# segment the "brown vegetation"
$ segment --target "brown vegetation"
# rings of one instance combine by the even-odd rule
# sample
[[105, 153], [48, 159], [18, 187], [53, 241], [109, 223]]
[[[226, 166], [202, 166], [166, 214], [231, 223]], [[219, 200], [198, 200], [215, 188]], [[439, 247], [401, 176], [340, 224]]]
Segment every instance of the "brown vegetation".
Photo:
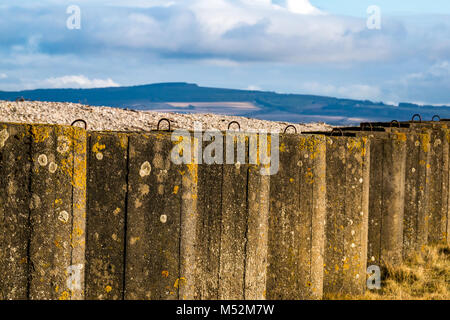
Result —
[[450, 246], [441, 245], [424, 247], [419, 252], [415, 253], [401, 265], [392, 266], [388, 266], [382, 269], [382, 282], [381, 289], [368, 291], [362, 296], [325, 295], [324, 299], [335, 300], [339, 299], [378, 300], [450, 300]]

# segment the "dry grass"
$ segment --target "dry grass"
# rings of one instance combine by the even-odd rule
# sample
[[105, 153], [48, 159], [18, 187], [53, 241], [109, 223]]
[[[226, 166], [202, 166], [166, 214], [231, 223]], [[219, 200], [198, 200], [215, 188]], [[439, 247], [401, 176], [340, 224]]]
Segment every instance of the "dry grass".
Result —
[[333, 300], [340, 299], [375, 300], [450, 300], [450, 246], [438, 245], [440, 246], [428, 246], [423, 248], [420, 252], [416, 253], [401, 265], [395, 266], [387, 266], [382, 271], [382, 288], [379, 290], [368, 290], [364, 296], [344, 296], [328, 295], [324, 298]]

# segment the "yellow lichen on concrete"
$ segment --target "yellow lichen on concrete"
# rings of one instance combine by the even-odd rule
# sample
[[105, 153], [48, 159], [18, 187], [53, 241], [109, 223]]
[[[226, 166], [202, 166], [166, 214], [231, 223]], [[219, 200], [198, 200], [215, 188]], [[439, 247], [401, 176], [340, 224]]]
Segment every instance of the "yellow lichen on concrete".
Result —
[[395, 134], [397, 138], [397, 140], [402, 142], [406, 142], [407, 138], [405, 133], [400, 132], [396, 132]]
[[[92, 150], [93, 153], [97, 153], [105, 149], [106, 147], [106, 145], [100, 143], [100, 141], [99, 141], [98, 141], [93, 145]], [[100, 136], [98, 136], [98, 139], [100, 140]]]
[[430, 134], [420, 134], [421, 145], [423, 152], [428, 153], [430, 149]]
[[38, 125], [32, 125], [31, 127], [31, 131], [34, 143], [42, 143], [46, 141], [49, 137], [51, 132], [52, 132], [52, 128], [50, 126]]
[[309, 158], [314, 159], [316, 158], [318, 154], [322, 151], [323, 145], [323, 140], [322, 140], [317, 136], [313, 135], [305, 137], [306, 136], [301, 136], [299, 146], [298, 146], [301, 151], [305, 151], [305, 150], [309, 153], [308, 156]]

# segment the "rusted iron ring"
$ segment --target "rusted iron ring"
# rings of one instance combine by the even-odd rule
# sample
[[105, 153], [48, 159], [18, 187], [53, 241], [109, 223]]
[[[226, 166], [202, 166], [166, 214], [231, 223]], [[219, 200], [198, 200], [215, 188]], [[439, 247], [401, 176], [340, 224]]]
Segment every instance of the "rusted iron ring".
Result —
[[286, 133], [289, 128], [293, 128], [295, 130], [295, 134], [296, 134], [298, 133], [297, 128], [293, 125], [288, 125], [284, 130], [284, 134], [286, 134]]
[[342, 135], [340, 136], [344, 136], [344, 133], [342, 129], [338, 128], [334, 128], [331, 133], [331, 135], [332, 137], [334, 133], [338, 132]]
[[78, 122], [82, 122], [84, 125], [84, 129], [87, 130], [87, 122], [85, 120], [81, 119], [78, 119], [74, 121], [71, 123], [71, 126], [75, 126], [73, 125], [76, 124]]
[[241, 127], [239, 123], [240, 122], [235, 121], [231, 121], [228, 125], [228, 129], [229, 131], [232, 124], [237, 124], [240, 132], [241, 129]]
[[157, 130], [160, 131], [160, 126], [161, 122], [166, 121], [168, 124], [168, 130], [166, 131], [171, 131], [171, 124], [170, 120], [166, 118], [163, 118], [159, 120], [157, 126]]
[[400, 122], [396, 120], [392, 120], [390, 123], [390, 127], [392, 128], [395, 123], [399, 129], [401, 126], [400, 127]]
[[422, 118], [420, 114], [414, 114], [411, 120], [413, 122], [415, 122], [414, 118], [415, 119], [417, 116], [419, 118], [419, 122], [422, 122]]
[[435, 119], [437, 118], [438, 120], [437, 121], [441, 121], [441, 119], [439, 115], [435, 115], [432, 117], [432, 121], [436, 121]]

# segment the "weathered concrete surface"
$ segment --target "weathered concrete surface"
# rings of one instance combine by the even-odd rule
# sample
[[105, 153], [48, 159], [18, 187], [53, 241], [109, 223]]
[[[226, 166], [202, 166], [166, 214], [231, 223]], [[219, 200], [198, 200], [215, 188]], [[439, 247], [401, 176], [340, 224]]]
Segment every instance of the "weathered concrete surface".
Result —
[[244, 299], [245, 271], [248, 211], [248, 164], [243, 160], [237, 158], [239, 143], [245, 146], [246, 152], [243, 154], [248, 154], [248, 148], [244, 134], [236, 134], [236, 136], [229, 135], [226, 139], [235, 139], [234, 155], [234, 159], [235, 164], [223, 164], [222, 206], [221, 225], [220, 258], [219, 273], [219, 299], [230, 299], [235, 300]]
[[114, 133], [91, 132], [89, 136], [88, 181], [87, 223], [86, 265], [86, 299], [110, 299], [114, 300], [123, 298], [124, 276], [125, 234], [125, 219], [127, 191], [128, 147], [128, 138], [126, 134]]
[[431, 137], [430, 142], [431, 146], [430, 171], [429, 181], [430, 187], [429, 191], [428, 214], [428, 243], [449, 242], [448, 232], [449, 200], [449, 141], [450, 133], [447, 122], [427, 122], [425, 123], [411, 123], [411, 126], [417, 128], [426, 128], [431, 129]]
[[184, 190], [182, 184], [182, 177], [187, 174], [186, 168], [172, 163], [170, 157], [172, 146], [170, 134], [163, 133], [145, 135], [131, 135], [129, 142], [129, 166], [128, 189], [127, 225], [126, 266], [125, 289], [125, 299], [151, 299], [155, 300], [170, 299], [178, 299], [178, 288], [186, 283], [186, 279], [180, 276], [180, 250], [181, 198]]
[[324, 292], [338, 294], [363, 294], [366, 286], [366, 277], [368, 226], [370, 159], [370, 140], [365, 137], [358, 138], [350, 137], [327, 137], [327, 177], [326, 181], [327, 189], [326, 237], [324, 265]]
[[261, 175], [261, 165], [252, 165], [249, 167], [248, 180], [248, 211], [247, 234], [246, 260], [245, 269], [245, 285], [244, 298], [252, 300], [261, 300], [266, 298], [268, 242], [268, 222], [270, 202], [270, 176], [266, 175]]
[[369, 204], [369, 227], [368, 260], [368, 265], [393, 264], [402, 262], [403, 242], [404, 191], [405, 177], [406, 155], [406, 134], [402, 133], [374, 134], [371, 143], [371, 162]]
[[[31, 129], [32, 139], [32, 160], [30, 218], [31, 233], [29, 243], [29, 261], [30, 265], [29, 284], [29, 299], [79, 299], [83, 297], [79, 283], [74, 284], [70, 281], [72, 274], [71, 267], [74, 260], [79, 264], [84, 265], [84, 258], [78, 253], [73, 260], [73, 248], [75, 244], [73, 240], [73, 197], [74, 187], [87, 172], [77, 165], [77, 171], [74, 170], [74, 140], [79, 130], [72, 127], [33, 125]], [[84, 215], [83, 208], [79, 207], [76, 216]], [[79, 243], [78, 250], [84, 253], [84, 243]], [[85, 144], [82, 138], [78, 137], [77, 141]], [[75, 152], [81, 152], [78, 148]]]
[[[246, 158], [248, 158], [248, 134], [240, 133], [229, 139], [236, 139], [234, 151], [229, 150], [236, 159], [244, 163], [225, 164], [221, 162], [188, 167], [189, 175], [183, 176], [183, 191], [183, 205], [181, 225], [181, 250], [180, 273], [185, 276], [185, 285], [180, 287], [179, 294], [180, 299], [265, 299], [266, 284], [268, 220], [269, 177], [260, 175], [261, 166], [245, 164], [244, 159], [237, 159], [237, 146], [239, 141]], [[220, 142], [217, 151], [222, 153], [227, 144]], [[207, 150], [209, 142], [202, 142], [203, 150]]]
[[[261, 164], [249, 165], [247, 160], [236, 164], [195, 165], [174, 165], [169, 158], [173, 143], [167, 133], [133, 134], [97, 132], [89, 134], [89, 148], [86, 147], [86, 131], [71, 127], [0, 125], [0, 235], [0, 298], [27, 299], [84, 299], [84, 265], [86, 256], [86, 298], [93, 299], [311, 299], [321, 298], [323, 277], [325, 290], [358, 293], [363, 291], [364, 275], [364, 238], [369, 238], [369, 264], [396, 263], [406, 254], [425, 242], [427, 217], [430, 222], [429, 231], [439, 230], [438, 242], [445, 239], [448, 226], [448, 131], [443, 124], [431, 126], [433, 138], [427, 134], [425, 125], [409, 131], [389, 129], [390, 133], [358, 133], [356, 138], [328, 137], [328, 153], [324, 136], [283, 135], [280, 142], [280, 172], [272, 177], [260, 175]], [[324, 256], [324, 225], [327, 193], [328, 197], [327, 244]], [[426, 215], [427, 193], [434, 205], [431, 216]], [[371, 157], [370, 184], [370, 202], [367, 193], [369, 152]], [[372, 136], [370, 150], [360, 142], [367, 136]], [[89, 174], [86, 182], [86, 152], [89, 152]], [[368, 202], [371, 209], [368, 222], [364, 209]], [[248, 158], [249, 138], [244, 137], [244, 146]], [[74, 280], [74, 270], [81, 270], [79, 282]], [[365, 234], [364, 223], [370, 223], [370, 235]], [[427, 182], [436, 185], [428, 194]], [[86, 188], [88, 184], [88, 200], [86, 217]], [[88, 248], [85, 256], [85, 236]], [[427, 153], [428, 139], [431, 143]]]
[[65, 126], [21, 125], [2, 125], [0, 143], [0, 174], [2, 178], [0, 202], [1, 218], [0, 252], [2, 273], [0, 289], [3, 299], [79, 299], [84, 298], [83, 277], [80, 272], [74, 276], [75, 269], [84, 267], [84, 234], [83, 224], [86, 214], [84, 205], [85, 199], [85, 185], [86, 167], [85, 160], [86, 138], [84, 130]]
[[321, 298], [323, 291], [323, 263], [326, 187], [325, 183], [326, 149], [325, 136], [282, 135], [280, 139], [280, 166], [278, 174], [271, 176], [270, 187], [269, 241], [268, 258], [267, 291], [267, 299], [316, 299]]
[[28, 295], [28, 242], [30, 237], [29, 220], [29, 201], [31, 197], [30, 191], [31, 143], [30, 126], [26, 125], [6, 124], [0, 124], [0, 276], [0, 299], [10, 299], [14, 300], [27, 299]]
[[[85, 278], [86, 256], [86, 220], [87, 216], [86, 212], [87, 186], [87, 132], [83, 129], [74, 127], [72, 133], [73, 170], [72, 183], [73, 188], [72, 195], [72, 232], [71, 241], [72, 253], [71, 264], [72, 268], [67, 272], [70, 278], [71, 288], [71, 300], [83, 300], [85, 292]], [[64, 142], [60, 142], [59, 147], [62, 152], [66, 147]]]
[[377, 125], [385, 126], [385, 131], [393, 133], [397, 132], [406, 134], [407, 139], [406, 144], [405, 185], [405, 197], [403, 227], [403, 255], [405, 259], [412, 253], [421, 248], [427, 243], [428, 235], [428, 212], [430, 188], [430, 175], [431, 147], [430, 143], [431, 135], [431, 130], [425, 126], [420, 127], [406, 123], [389, 124], [387, 123], [381, 123]]
[[[219, 277], [220, 255], [220, 247], [222, 224], [222, 196], [223, 174], [223, 164], [210, 164], [208, 165], [200, 165], [198, 169], [198, 210], [196, 232], [196, 282], [194, 292], [194, 298], [200, 300], [217, 300], [219, 297]], [[203, 150], [210, 143], [203, 142]]]
[[406, 258], [427, 244], [428, 230], [428, 221], [427, 212], [429, 183], [431, 154], [430, 149], [430, 138], [431, 132], [410, 130], [407, 134], [405, 176], [405, 201], [403, 225], [403, 256]]
[[[180, 273], [178, 289], [179, 299], [186, 300], [193, 300], [195, 297], [195, 290], [197, 271], [197, 266], [196, 262], [197, 256], [197, 244], [196, 240], [197, 230], [197, 226], [199, 218], [198, 213], [198, 164], [194, 161], [183, 166], [183, 172], [181, 180], [181, 226], [180, 243]], [[199, 147], [199, 140], [195, 138], [190, 139], [192, 146], [191, 145], [192, 155]]]

